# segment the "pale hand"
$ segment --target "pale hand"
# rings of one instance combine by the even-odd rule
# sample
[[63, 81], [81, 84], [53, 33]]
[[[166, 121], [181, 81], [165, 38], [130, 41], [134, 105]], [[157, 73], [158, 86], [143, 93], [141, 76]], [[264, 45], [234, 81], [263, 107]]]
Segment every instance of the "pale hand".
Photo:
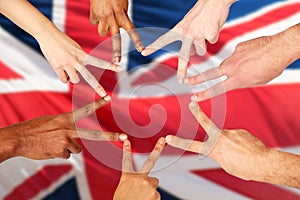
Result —
[[134, 200], [141, 200], [139, 199], [148, 200], [160, 200], [160, 195], [156, 190], [160, 181], [156, 178], [147, 176], [154, 166], [158, 159], [163, 149], [165, 144], [165, 138], [160, 138], [156, 144], [153, 150], [139, 171], [135, 172], [132, 159], [130, 142], [127, 140], [124, 141], [123, 152], [122, 169], [122, 173], [120, 181], [114, 195], [114, 200], [125, 200], [129, 199]]
[[211, 80], [219, 78], [223, 76], [227, 76], [226, 80], [215, 85], [208, 89], [195, 94], [197, 101], [202, 101], [234, 89], [243, 88], [254, 86], [263, 85], [280, 75], [287, 66], [294, 61], [293, 57], [286, 54], [292, 50], [284, 47], [288, 44], [282, 40], [278, 34], [273, 36], [265, 36], [254, 39], [238, 44], [233, 54], [221, 63], [218, 67], [210, 69], [198, 75], [190, 77], [185, 79], [183, 82], [192, 85], [202, 83]]
[[183, 83], [183, 79], [186, 75], [189, 58], [190, 55], [194, 55], [196, 53], [199, 55], [204, 55], [206, 52], [206, 40], [212, 44], [217, 42], [220, 30], [225, 22], [227, 18], [230, 6], [236, 0], [206, 0], [204, 1], [198, 1], [195, 5], [176, 26], [147, 47], [142, 53], [145, 56], [149, 55], [156, 51], [173, 42], [178, 40], [182, 41], [182, 44], [178, 60], [178, 69], [177, 74], [179, 83]]
[[69, 81], [73, 83], [78, 83], [79, 81], [78, 73], [80, 73], [86, 82], [103, 98], [106, 94], [104, 88], [100, 85], [98, 81], [87, 69], [84, 65], [91, 65], [102, 69], [106, 69], [118, 72], [123, 68], [117, 65], [97, 58], [89, 55], [84, 51], [81, 48], [76, 42], [66, 35], [60, 31], [55, 27], [53, 27], [53, 30], [48, 37], [42, 36], [38, 38], [38, 41], [42, 51], [61, 81], [65, 82]]
[[196, 102], [190, 102], [189, 108], [199, 123], [210, 137], [206, 142], [201, 142], [187, 139], [183, 139], [169, 134], [166, 138], [166, 142], [171, 146], [193, 152], [207, 155], [219, 163], [224, 170], [230, 174], [245, 180], [261, 180], [267, 169], [266, 164], [268, 164], [269, 154], [269, 149], [258, 139], [245, 130], [238, 129], [236, 130], [220, 130], [206, 115], [201, 109]]

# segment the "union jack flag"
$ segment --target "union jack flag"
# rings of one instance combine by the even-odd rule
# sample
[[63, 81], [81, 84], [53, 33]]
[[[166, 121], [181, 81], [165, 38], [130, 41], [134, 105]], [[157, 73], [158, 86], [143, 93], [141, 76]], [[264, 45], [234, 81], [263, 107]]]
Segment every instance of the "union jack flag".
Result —
[[[188, 111], [187, 104], [192, 94], [190, 90], [176, 84], [176, 73], [177, 59], [175, 55], [160, 51], [148, 57], [144, 57], [135, 51], [130, 51], [133, 47], [129, 40], [124, 39], [126, 53], [121, 64], [127, 67], [127, 71], [122, 73], [104, 72], [92, 67], [89, 68], [97, 78], [101, 75], [101, 83], [112, 97], [112, 103], [97, 111], [97, 122], [102, 129], [128, 133], [135, 153], [134, 158], [136, 166], [140, 165], [159, 137], [169, 134], [175, 134], [202, 140], [204, 133]], [[121, 154], [120, 143], [81, 141], [83, 152], [79, 155], [74, 155], [68, 160], [57, 159], [42, 161], [35, 161], [23, 158], [14, 158], [6, 161], [0, 165], [0, 199], [96, 199], [111, 200], [120, 176]], [[74, 86], [61, 83], [42, 54], [35, 40], [4, 17], [0, 15], [0, 106], [0, 125], [5, 126], [41, 116], [66, 112], [84, 102], [88, 102], [86, 94], [91, 89], [83, 83]], [[300, 154], [300, 125], [299, 121], [300, 93], [300, 60], [292, 64], [277, 78], [265, 86], [235, 90], [226, 94], [226, 101], [219, 101], [220, 97], [205, 101], [200, 104], [203, 110], [212, 116], [215, 110], [222, 114], [215, 116], [217, 123], [228, 129], [245, 128], [260, 139], [269, 147]], [[295, 189], [251, 181], [245, 181], [227, 174], [219, 165], [209, 158], [200, 159], [198, 155], [180, 152], [167, 146], [152, 174], [160, 180], [159, 191], [164, 199], [300, 199], [300, 191]], [[193, 62], [200, 68], [213, 63], [217, 65], [234, 51], [235, 46], [240, 42], [261, 36], [274, 34], [300, 22], [300, 0], [243, 0], [233, 4], [228, 18], [220, 34], [219, 42], [208, 46], [208, 56], [200, 62], [195, 58]], [[107, 38], [99, 38], [96, 27], [89, 24], [89, 0], [31, 0], [31, 2], [63, 31], [80, 44], [82, 48], [88, 52], [95, 53], [106, 60], [110, 60], [109, 48], [104, 44]], [[188, 11], [195, 4], [196, 0], [151, 0], [130, 0], [129, 14], [136, 27], [140, 28], [143, 42], [147, 45], [160, 35], [155, 35], [145, 39], [143, 33], [144, 27], [172, 28]], [[95, 127], [95, 120], [87, 119], [83, 124]]]

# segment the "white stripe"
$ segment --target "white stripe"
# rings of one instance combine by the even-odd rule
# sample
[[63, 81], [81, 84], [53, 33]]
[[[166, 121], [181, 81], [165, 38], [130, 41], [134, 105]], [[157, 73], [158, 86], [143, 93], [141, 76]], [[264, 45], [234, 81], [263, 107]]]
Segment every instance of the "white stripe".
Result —
[[66, 0], [53, 0], [53, 4], [52, 10], [53, 8], [52, 17], [52, 22], [63, 32], [65, 32], [65, 27], [66, 9]]
[[0, 27], [0, 60], [23, 78], [18, 79], [2, 80], [0, 82], [0, 93], [7, 93], [27, 91], [47, 91], [68, 92], [69, 90], [68, 84], [65, 84], [60, 81], [55, 73], [52, 68], [44, 57], [6, 32], [3, 28]]

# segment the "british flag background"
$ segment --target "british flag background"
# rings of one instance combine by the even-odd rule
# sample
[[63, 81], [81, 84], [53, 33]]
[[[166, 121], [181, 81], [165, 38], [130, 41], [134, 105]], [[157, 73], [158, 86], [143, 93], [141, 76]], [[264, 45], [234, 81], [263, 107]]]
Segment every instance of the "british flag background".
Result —
[[[147, 155], [138, 152], [149, 152], [159, 137], [172, 133], [186, 137], [195, 137], [190, 135], [196, 123], [185, 107], [191, 95], [191, 91], [175, 86], [177, 60], [176, 56], [158, 52], [148, 57], [144, 57], [134, 50], [123, 56], [122, 64], [128, 69], [120, 75], [112, 72], [103, 72], [101, 79], [102, 84], [112, 96], [112, 103], [97, 111], [97, 117], [102, 129], [129, 133], [132, 142], [136, 167], [140, 165]], [[120, 177], [121, 151], [113, 151], [114, 147], [120, 150], [120, 144], [107, 142], [97, 142], [81, 141], [84, 151], [79, 155], [74, 155], [68, 160], [57, 159], [42, 161], [35, 161], [23, 158], [14, 158], [6, 161], [0, 165], [0, 199], [59, 199], [92, 199], [107, 200], [111, 199]], [[57, 114], [70, 111], [74, 108], [74, 101], [87, 102], [84, 91], [91, 89], [83, 84], [78, 86], [62, 84], [42, 54], [35, 40], [4, 17], [0, 15], [0, 125], [5, 126], [45, 115]], [[231, 129], [243, 128], [248, 130], [270, 147], [300, 154], [300, 125], [299, 121], [300, 95], [300, 64], [299, 60], [288, 67], [283, 74], [266, 86], [236, 90], [226, 93], [226, 101], [218, 102], [219, 97], [215, 98], [217, 103], [210, 100], [199, 103], [206, 113], [211, 114], [212, 108], [222, 110], [223, 118], [222, 124], [224, 128]], [[150, 174], [160, 179], [159, 190], [163, 199], [300, 199], [300, 191], [295, 189], [251, 181], [245, 181], [227, 174], [211, 158], [199, 159], [199, 155], [187, 153], [180, 156], [182, 152], [174, 151], [170, 149], [161, 155], [159, 163], [169, 163]], [[228, 19], [221, 32], [219, 40], [215, 45], [208, 45], [208, 59], [197, 63], [199, 68], [211, 59], [217, 64], [230, 55], [239, 42], [261, 36], [274, 34], [300, 22], [300, 0], [285, 1], [279, 0], [241, 0], [232, 5]], [[106, 39], [98, 36], [96, 27], [89, 24], [89, 0], [31, 0], [30, 2], [34, 5], [63, 31], [80, 44], [85, 51], [90, 52]], [[130, 0], [129, 15], [137, 28], [150, 27], [172, 28], [187, 12], [195, 4], [196, 0]], [[149, 89], [130, 96], [132, 88], [151, 81], [171, 87], [172, 93], [162, 90], [158, 92]], [[96, 48], [103, 59], [111, 60], [107, 48]], [[201, 140], [203, 137], [203, 131], [200, 127], [195, 138]], [[160, 64], [166, 66], [163, 72], [155, 73]], [[99, 70], [91, 67], [91, 71], [97, 77]], [[128, 49], [133, 48], [128, 39]], [[118, 84], [124, 76], [127, 80]], [[152, 42], [143, 40], [146, 45]]]

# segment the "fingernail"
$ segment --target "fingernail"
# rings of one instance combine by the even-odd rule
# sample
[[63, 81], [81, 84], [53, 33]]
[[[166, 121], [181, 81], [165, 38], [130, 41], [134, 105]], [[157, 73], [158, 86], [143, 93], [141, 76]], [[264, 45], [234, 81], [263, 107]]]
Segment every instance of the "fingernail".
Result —
[[100, 91], [99, 93], [101, 97], [105, 97], [107, 95], [105, 91]]
[[192, 95], [194, 96], [191, 96], [191, 101], [193, 102], [197, 102], [197, 98], [198, 99], [196, 95]]
[[165, 138], [160, 138], [158, 142], [160, 145], [164, 144], [165, 140]]
[[129, 146], [129, 141], [127, 140], [125, 140], [123, 145], [125, 146]]
[[119, 137], [120, 140], [123, 141], [127, 140], [127, 138], [128, 138], [126, 134], [120, 134]]
[[145, 48], [141, 53], [143, 56], [147, 56], [149, 52], [149, 50], [148, 52]]
[[166, 139], [165, 137], [167, 143], [171, 142], [173, 136], [169, 135], [167, 137], [166, 135]]
[[189, 107], [196, 107], [198, 105], [197, 102], [193, 101], [192, 102], [191, 101], [189, 105], [191, 106]]
[[138, 52], [142, 52], [144, 50], [144, 46], [142, 44], [138, 44], [140, 45], [137, 45], [137, 48]]
[[183, 77], [182, 76], [178, 76], [177, 79], [178, 83], [183, 84], [184, 82]]
[[120, 57], [118, 56], [114, 58], [114, 61], [118, 63], [120, 62]]
[[103, 99], [106, 101], [110, 101], [111, 99], [111, 97], [107, 95], [107, 97], [106, 95]]
[[184, 78], [183, 81], [184, 84], [188, 84], [189, 82], [187, 78]]

